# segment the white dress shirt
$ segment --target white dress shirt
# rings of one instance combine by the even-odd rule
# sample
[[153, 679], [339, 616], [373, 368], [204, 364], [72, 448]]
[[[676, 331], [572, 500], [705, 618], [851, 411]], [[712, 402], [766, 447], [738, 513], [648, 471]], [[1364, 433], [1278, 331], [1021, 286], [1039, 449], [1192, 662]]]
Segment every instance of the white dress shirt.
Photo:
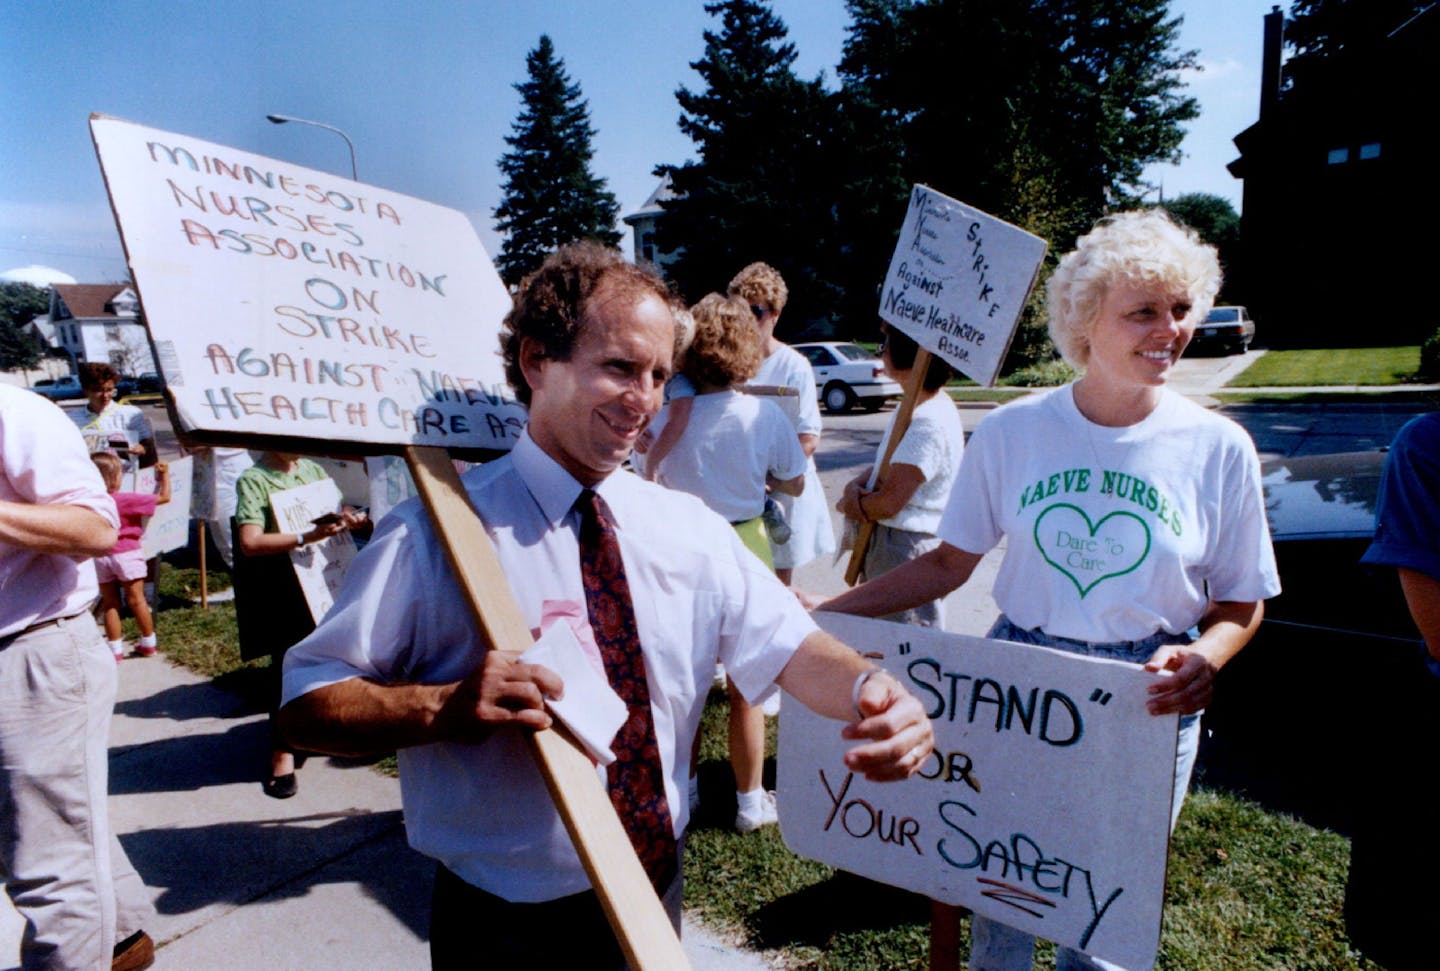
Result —
[[[688, 819], [687, 784], [692, 746], [718, 657], [748, 700], [766, 692], [803, 640], [817, 629], [791, 593], [744, 547], [728, 524], [692, 496], [665, 489], [622, 470], [595, 487], [611, 510], [633, 598], [674, 829], [682, 834]], [[585, 890], [590, 885], [519, 731], [501, 730], [481, 744], [435, 743], [400, 752], [402, 795], [410, 843], [474, 885], [515, 902], [545, 901]], [[462, 679], [483, 657], [455, 583], [420, 502], [411, 499], [389, 514], [351, 567], [337, 603], [317, 630], [288, 653], [285, 664], [285, 702], [323, 686], [359, 676], [385, 683], [445, 683]], [[548, 601], [584, 605], [578, 542], [579, 516], [571, 508], [583, 487], [524, 434], [509, 455], [464, 475], [469, 500], [479, 509], [522, 613], [534, 630]]]
[[[59, 407], [29, 390], [0, 384], [0, 500], [40, 505], [73, 505], [93, 510], [112, 526], [119, 526], [114, 502], [107, 493], [98, 469], [91, 461], [81, 435]], [[99, 596], [93, 560], [37, 552], [0, 542], [0, 636], [11, 635], [37, 623], [82, 612]]]

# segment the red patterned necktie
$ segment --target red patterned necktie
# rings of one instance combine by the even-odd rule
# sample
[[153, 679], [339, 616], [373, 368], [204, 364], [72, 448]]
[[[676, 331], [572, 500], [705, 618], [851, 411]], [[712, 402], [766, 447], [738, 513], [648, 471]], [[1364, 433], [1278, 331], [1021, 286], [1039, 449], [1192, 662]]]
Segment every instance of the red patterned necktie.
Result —
[[575, 505], [581, 516], [580, 561], [589, 619], [611, 686], [628, 707], [628, 716], [611, 743], [616, 759], [608, 768], [608, 792], [633, 846], [658, 893], [665, 891], [676, 872], [676, 847], [651, 708], [649, 689], [630, 591], [608, 507], [594, 491], [583, 489]]

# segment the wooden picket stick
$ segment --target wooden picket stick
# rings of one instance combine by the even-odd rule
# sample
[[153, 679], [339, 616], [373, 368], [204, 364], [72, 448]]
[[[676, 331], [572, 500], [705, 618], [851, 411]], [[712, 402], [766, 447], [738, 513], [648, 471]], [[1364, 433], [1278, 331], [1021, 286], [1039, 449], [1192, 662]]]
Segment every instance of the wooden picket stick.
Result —
[[[690, 968], [669, 918], [636, 854], [588, 755], [558, 721], [554, 729], [530, 733], [533, 756], [630, 967], [649, 971]], [[489, 649], [521, 652], [535, 640], [514, 598], [495, 551], [444, 448], [411, 446], [402, 451], [484, 645]]]
[[965, 908], [931, 899], [930, 904], [931, 921], [928, 965], [929, 971], [957, 971], [961, 967], [959, 933], [960, 921], [967, 912]]
[[208, 586], [206, 541], [207, 543], [207, 528], [205, 519], [197, 519], [197, 526], [199, 561], [201, 605], [202, 609], [208, 609]]
[[[868, 488], [873, 488], [888, 469], [895, 450], [907, 430], [923, 386], [923, 382], [933, 354], [924, 348], [919, 348], [905, 386], [902, 399], [897, 409], [892, 430], [883, 455], [871, 475]], [[852, 586], [856, 585], [875, 527], [875, 521], [865, 519], [859, 525], [845, 576], [846, 585]]]
[[745, 384], [738, 389], [746, 394], [758, 396], [772, 396], [777, 397], [798, 396], [799, 392], [795, 389], [787, 385], [763, 385]]

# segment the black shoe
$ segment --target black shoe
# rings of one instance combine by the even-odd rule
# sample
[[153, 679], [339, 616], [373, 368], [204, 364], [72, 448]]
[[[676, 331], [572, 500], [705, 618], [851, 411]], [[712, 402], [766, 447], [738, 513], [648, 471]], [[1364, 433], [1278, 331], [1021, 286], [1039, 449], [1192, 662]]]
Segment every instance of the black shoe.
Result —
[[142, 930], [134, 933], [114, 946], [111, 971], [141, 971], [152, 966], [154, 962], [154, 941]]
[[277, 799], [287, 799], [296, 795], [298, 791], [298, 784], [296, 774], [292, 772], [284, 775], [274, 776], [264, 783], [263, 788], [266, 795]]

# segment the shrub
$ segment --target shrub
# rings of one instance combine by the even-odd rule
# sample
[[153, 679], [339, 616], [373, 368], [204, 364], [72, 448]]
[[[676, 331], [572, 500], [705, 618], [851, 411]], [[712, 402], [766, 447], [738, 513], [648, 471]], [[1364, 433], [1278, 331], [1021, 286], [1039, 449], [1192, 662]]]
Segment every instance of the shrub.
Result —
[[1421, 345], [1420, 358], [1420, 364], [1417, 376], [1422, 380], [1432, 382], [1440, 380], [1440, 328]]
[[1064, 384], [1074, 379], [1078, 373], [1061, 358], [1053, 358], [1017, 370], [1002, 378], [999, 383], [1004, 386], [1021, 387], [1050, 387]]

